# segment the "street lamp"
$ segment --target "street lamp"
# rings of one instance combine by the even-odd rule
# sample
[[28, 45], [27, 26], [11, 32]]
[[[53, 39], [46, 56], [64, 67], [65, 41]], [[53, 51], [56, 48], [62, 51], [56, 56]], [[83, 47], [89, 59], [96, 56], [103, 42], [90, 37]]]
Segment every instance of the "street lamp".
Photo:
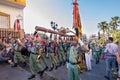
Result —
[[[51, 26], [54, 31], [57, 29], [58, 25], [59, 24], [54, 23], [56, 22], [51, 21]], [[55, 38], [55, 33], [53, 39], [57, 38], [57, 34]]]
[[54, 32], [57, 28], [58, 26], [58, 24], [54, 23], [56, 22], [51, 21], [51, 26], [53, 30], [54, 28]]

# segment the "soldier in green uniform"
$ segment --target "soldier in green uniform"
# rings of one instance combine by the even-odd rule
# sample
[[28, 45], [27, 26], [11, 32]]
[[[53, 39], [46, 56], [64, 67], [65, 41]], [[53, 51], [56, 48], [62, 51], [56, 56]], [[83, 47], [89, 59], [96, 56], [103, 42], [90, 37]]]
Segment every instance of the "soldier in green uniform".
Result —
[[21, 48], [24, 47], [21, 43], [20, 39], [16, 40], [16, 42], [14, 48], [14, 58], [13, 56], [14, 60], [14, 65], [11, 67], [17, 67], [18, 63], [18, 61], [19, 61], [23, 62], [23, 66], [26, 66], [26, 64], [25, 60], [21, 54]]
[[68, 55], [71, 45], [69, 41], [66, 41], [65, 47], [66, 57], [66, 61], [68, 61], [69, 57], [69, 53]]
[[96, 64], [100, 63], [99, 62], [99, 56], [100, 58], [99, 53], [100, 53], [99, 50], [100, 50], [98, 44], [96, 43], [97, 44], [93, 46], [93, 54], [95, 58]]
[[77, 41], [76, 39], [75, 41], [73, 41], [72, 45], [69, 50], [68, 52], [69, 58], [68, 56], [68, 61], [67, 65], [68, 71], [69, 80], [79, 80], [79, 75], [80, 71], [79, 73], [80, 69], [80, 64], [79, 66], [80, 62], [80, 56], [78, 55], [80, 55], [78, 51], [79, 46], [78, 45], [78, 41], [81, 45], [82, 46], [86, 49], [84, 50], [88, 50], [87, 46], [85, 46], [81, 40]]
[[50, 67], [49, 71], [52, 71], [55, 65], [55, 69], [57, 69], [57, 61], [55, 59], [54, 55], [54, 51], [53, 42], [50, 42], [48, 46], [48, 54], [50, 61]]
[[58, 52], [59, 57], [60, 65], [62, 64], [65, 65], [65, 60], [66, 62], [65, 57], [65, 52], [63, 47], [63, 43], [60, 39], [59, 45]]
[[61, 53], [60, 49], [60, 44], [59, 46], [60, 42], [60, 41], [59, 39], [58, 46], [58, 56], [59, 66], [63, 65], [62, 64], [62, 60], [63, 62]]
[[68, 72], [69, 80], [79, 80], [79, 70], [78, 65], [79, 63], [78, 58], [79, 56], [77, 48], [79, 48], [77, 46], [77, 42], [75, 42], [74, 41], [73, 46], [71, 46], [69, 51], [68, 52], [69, 58], [67, 59], [69, 59], [68, 62], [67, 66], [68, 70]]
[[48, 65], [45, 57], [46, 57], [45, 52], [45, 44], [42, 40], [42, 43], [39, 43], [36, 45], [40, 46], [38, 47], [42, 49], [42, 51], [40, 55], [41, 55], [40, 60], [42, 60], [45, 65], [45, 69], [43, 70], [47, 70], [48, 69]]
[[28, 51], [30, 51], [29, 64], [30, 62], [30, 70], [32, 74], [28, 79], [36, 78], [35, 77], [35, 66], [37, 66], [39, 70], [39, 72], [38, 72], [40, 75], [41, 78], [44, 72], [44, 70], [42, 66], [40, 58], [42, 53], [42, 48], [39, 47], [36, 42], [33, 42], [31, 45], [31, 47], [30, 45]]
[[58, 56], [58, 47], [57, 40], [55, 39], [53, 44], [54, 50], [54, 57], [57, 64], [55, 69], [57, 69], [58, 65], [59, 67], [58, 63], [59, 65]]
[[63, 45], [64, 53], [64, 59], [66, 63], [67, 57], [67, 50], [69, 47], [70, 46], [68, 42], [67, 44], [67, 41], [63, 41]]

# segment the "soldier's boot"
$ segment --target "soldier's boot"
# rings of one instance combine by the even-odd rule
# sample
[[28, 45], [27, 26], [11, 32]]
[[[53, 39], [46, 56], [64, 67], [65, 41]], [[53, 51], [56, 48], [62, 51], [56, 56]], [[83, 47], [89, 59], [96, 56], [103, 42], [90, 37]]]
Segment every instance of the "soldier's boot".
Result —
[[13, 63], [15, 64], [11, 67], [17, 67], [18, 64], [17, 63]]
[[59, 64], [59, 68], [62, 64], [62, 63], [61, 61]]
[[26, 62], [23, 62], [23, 67], [24, 67], [28, 64]]
[[48, 69], [48, 66], [46, 66], [44, 70], [44, 71]]
[[50, 67], [49, 71], [52, 71], [54, 67], [54, 63], [52, 67]]
[[57, 64], [55, 67], [55, 71], [58, 67], [58, 66]]
[[66, 61], [63, 61], [63, 65], [65, 65]]
[[40, 77], [42, 77], [44, 73], [44, 69], [43, 71], [39, 71], [38, 74], [40, 74]]
[[50, 67], [49, 71], [52, 71], [54, 67]]
[[28, 79], [29, 80], [35, 78], [35, 75], [31, 75]]

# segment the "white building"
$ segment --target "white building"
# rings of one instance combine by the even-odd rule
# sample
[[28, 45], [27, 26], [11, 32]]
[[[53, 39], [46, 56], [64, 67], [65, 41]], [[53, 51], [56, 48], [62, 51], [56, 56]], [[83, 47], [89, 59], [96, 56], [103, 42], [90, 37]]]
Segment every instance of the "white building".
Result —
[[[23, 20], [24, 20], [23, 17], [24, 13], [23, 15], [23, 10], [26, 5], [26, 0], [0, 0], [0, 28], [3, 29], [3, 28], [8, 29], [14, 29], [14, 24], [16, 20], [19, 20], [20, 24], [20, 28], [23, 32], [22, 33], [24, 33]], [[21, 33], [19, 34], [22, 35]]]

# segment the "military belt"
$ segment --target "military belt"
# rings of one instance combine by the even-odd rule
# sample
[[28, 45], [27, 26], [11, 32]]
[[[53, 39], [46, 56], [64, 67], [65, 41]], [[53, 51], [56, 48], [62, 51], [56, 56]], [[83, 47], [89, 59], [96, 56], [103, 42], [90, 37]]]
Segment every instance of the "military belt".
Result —
[[59, 51], [63, 51], [65, 50], [61, 50]]
[[29, 52], [32, 54], [38, 55], [37, 54], [37, 53]]
[[73, 65], [76, 65], [82, 63], [79, 61], [75, 63], [76, 62], [67, 61]]
[[14, 52], [22, 52], [20, 51], [14, 50], [16, 51]]

